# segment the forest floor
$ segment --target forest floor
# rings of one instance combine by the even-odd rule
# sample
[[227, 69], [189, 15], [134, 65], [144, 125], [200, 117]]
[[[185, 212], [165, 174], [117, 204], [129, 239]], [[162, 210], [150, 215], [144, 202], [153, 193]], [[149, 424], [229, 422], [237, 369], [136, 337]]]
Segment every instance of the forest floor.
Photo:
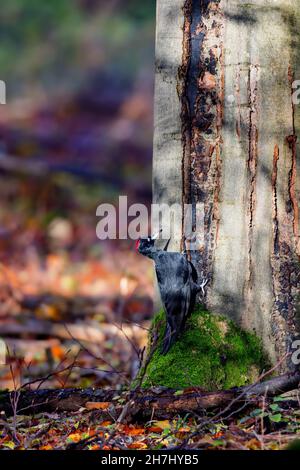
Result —
[[147, 422], [141, 421], [124, 424], [118, 423], [115, 417], [103, 419], [103, 412], [109, 413], [112, 404], [108, 402], [88, 403], [77, 412], [54, 413], [41, 413], [34, 416], [23, 416], [19, 414], [10, 418], [1, 417], [0, 430], [0, 449], [73, 450], [120, 450], [135, 449], [139, 450], [182, 449], [227, 450], [283, 450], [289, 448], [299, 449], [299, 434], [300, 412], [295, 406], [295, 401], [291, 406], [291, 399], [279, 397], [271, 401], [263, 400], [256, 408], [248, 409], [247, 413], [229, 416], [221, 419], [215, 419], [215, 412], [200, 417], [187, 414], [184, 418], [178, 416], [168, 420], [156, 420], [155, 416]]

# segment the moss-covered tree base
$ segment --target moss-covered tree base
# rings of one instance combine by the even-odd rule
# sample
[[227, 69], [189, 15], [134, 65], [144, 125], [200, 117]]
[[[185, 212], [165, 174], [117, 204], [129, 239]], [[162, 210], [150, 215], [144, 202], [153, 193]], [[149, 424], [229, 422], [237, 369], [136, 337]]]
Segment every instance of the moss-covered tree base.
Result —
[[267, 365], [267, 361], [262, 350], [260, 341], [255, 335], [242, 330], [230, 320], [220, 316], [213, 315], [206, 311], [198, 309], [191, 316], [188, 321], [184, 332], [166, 355], [161, 355], [161, 348], [165, 327], [165, 316], [162, 311], [154, 318], [150, 334], [150, 340], [149, 351], [153, 342], [153, 338], [158, 336], [157, 346], [145, 370], [140, 372], [143, 376], [142, 387], [161, 386], [178, 389], [194, 386], [198, 386], [208, 391], [226, 389], [251, 383], [257, 379], [260, 373]]

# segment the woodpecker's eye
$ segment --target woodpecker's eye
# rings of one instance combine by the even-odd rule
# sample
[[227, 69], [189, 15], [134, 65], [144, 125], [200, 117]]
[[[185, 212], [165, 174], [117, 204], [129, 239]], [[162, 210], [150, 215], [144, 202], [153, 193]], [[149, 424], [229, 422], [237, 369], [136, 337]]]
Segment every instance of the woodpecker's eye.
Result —
[[135, 245], [135, 249], [138, 250], [140, 245], [140, 241], [141, 241], [139, 238], [137, 241], [136, 239]]

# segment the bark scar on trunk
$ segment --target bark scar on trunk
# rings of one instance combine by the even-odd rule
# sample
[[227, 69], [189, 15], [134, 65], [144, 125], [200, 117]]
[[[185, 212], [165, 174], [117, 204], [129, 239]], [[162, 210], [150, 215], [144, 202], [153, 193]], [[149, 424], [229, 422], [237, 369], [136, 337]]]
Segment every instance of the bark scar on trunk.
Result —
[[297, 165], [296, 161], [297, 151], [297, 139], [295, 121], [295, 105], [293, 100], [294, 90], [293, 84], [294, 82], [294, 74], [291, 65], [289, 65], [288, 70], [288, 80], [290, 85], [291, 91], [291, 100], [292, 116], [293, 134], [287, 137], [287, 141], [291, 150], [292, 154], [292, 163], [290, 172], [289, 177], [289, 190], [290, 198], [293, 209], [294, 218], [293, 219], [293, 230], [295, 239], [296, 249], [297, 254], [300, 255], [299, 238], [299, 209], [296, 191]]
[[279, 146], [276, 144], [274, 148], [273, 161], [272, 178], [271, 180], [273, 196], [273, 233], [274, 231], [273, 240], [274, 254], [277, 254], [279, 249], [279, 241], [278, 237], [279, 237], [278, 214], [278, 206], [277, 183], [278, 168], [279, 152]]
[[[221, 175], [222, 163], [221, 154], [224, 92], [223, 35], [224, 19], [219, 0], [212, 1], [186, 0], [184, 7], [184, 25], [182, 65], [179, 70], [178, 76], [179, 82], [178, 88], [182, 106], [181, 114], [183, 147], [182, 170], [183, 191], [182, 198], [183, 204], [193, 204], [193, 230], [196, 230], [196, 205], [201, 202], [204, 207], [204, 245], [202, 250], [191, 252], [190, 256], [200, 273], [205, 276], [212, 271], [213, 252], [218, 236], [218, 230], [220, 217], [218, 204], [221, 184]], [[183, 213], [182, 224], [183, 230], [185, 225], [185, 218]]]
[[249, 222], [248, 234], [249, 246], [248, 254], [249, 258], [249, 272], [248, 283], [251, 288], [253, 279], [252, 278], [253, 273], [252, 262], [253, 235], [254, 221], [254, 216], [256, 204], [256, 183], [257, 175], [258, 153], [258, 109], [257, 88], [257, 84], [259, 69], [258, 65], [250, 65], [249, 71], [248, 84], [249, 115], [249, 139], [248, 162], [247, 162], [249, 177]]

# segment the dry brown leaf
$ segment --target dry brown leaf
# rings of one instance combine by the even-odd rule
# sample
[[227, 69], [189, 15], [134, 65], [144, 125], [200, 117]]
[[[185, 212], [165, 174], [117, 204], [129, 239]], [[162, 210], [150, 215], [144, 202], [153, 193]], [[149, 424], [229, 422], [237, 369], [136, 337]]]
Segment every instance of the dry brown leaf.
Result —
[[146, 430], [151, 433], [155, 433], [159, 434], [163, 432], [163, 429], [161, 427], [157, 426], [154, 426], [150, 427]]
[[147, 449], [148, 447], [146, 443], [145, 445], [145, 443], [141, 441], [136, 441], [138, 442], [135, 442], [129, 445], [128, 446], [129, 449], [137, 449], [141, 450], [142, 449]]
[[108, 409], [111, 403], [109, 402], [88, 402], [85, 404], [85, 408], [89, 410], [97, 409], [104, 410]]

